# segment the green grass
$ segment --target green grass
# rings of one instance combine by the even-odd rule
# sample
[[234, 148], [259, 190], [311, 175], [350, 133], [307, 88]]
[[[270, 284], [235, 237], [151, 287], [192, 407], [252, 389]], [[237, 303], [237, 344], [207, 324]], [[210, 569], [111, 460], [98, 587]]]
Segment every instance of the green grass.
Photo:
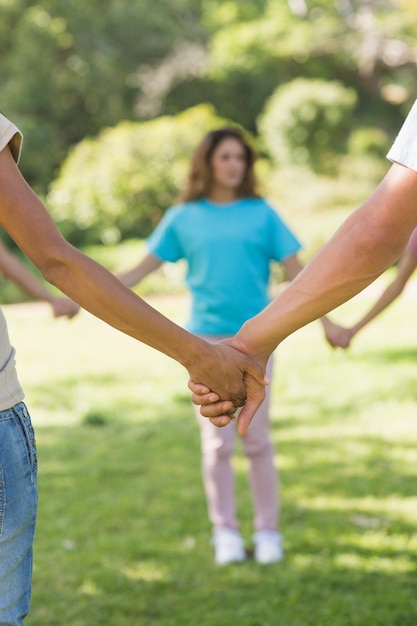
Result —
[[[276, 462], [281, 474], [282, 530], [285, 540], [285, 560], [275, 566], [261, 566], [250, 560], [237, 566], [219, 568], [214, 565], [205, 503], [200, 476], [199, 436], [186, 389], [187, 374], [178, 364], [120, 334], [83, 312], [73, 321], [53, 320], [43, 304], [6, 306], [10, 334], [18, 352], [18, 366], [38, 436], [40, 508], [35, 547], [34, 594], [28, 626], [292, 626], [411, 626], [417, 622], [416, 568], [417, 558], [416, 514], [417, 414], [417, 327], [415, 320], [417, 296], [413, 287], [390, 310], [359, 336], [348, 353], [332, 351], [324, 342], [319, 324], [312, 324], [289, 338], [278, 351], [273, 386], [272, 434], [277, 450]], [[239, 513], [248, 548], [252, 532], [252, 506], [246, 478], [246, 464], [239, 445], [235, 459]], [[378, 285], [334, 313], [333, 318], [349, 324], [369, 305], [378, 289]], [[184, 320], [187, 302], [185, 297], [151, 299], [155, 306], [179, 322]]]

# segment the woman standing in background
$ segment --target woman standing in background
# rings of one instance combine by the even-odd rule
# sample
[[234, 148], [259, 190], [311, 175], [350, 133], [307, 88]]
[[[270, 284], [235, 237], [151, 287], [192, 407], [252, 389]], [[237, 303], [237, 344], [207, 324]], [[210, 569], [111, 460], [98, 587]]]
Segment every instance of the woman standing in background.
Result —
[[[192, 158], [187, 182], [179, 204], [169, 209], [147, 242], [149, 253], [134, 268], [119, 275], [122, 282], [131, 288], [166, 261], [175, 262], [185, 258], [187, 265], [186, 283], [192, 297], [191, 311], [187, 326], [189, 331], [213, 343], [234, 335], [245, 321], [257, 314], [269, 303], [270, 264], [272, 260], [282, 264], [290, 281], [303, 269], [297, 257], [301, 244], [270, 204], [257, 194], [254, 168], [255, 154], [238, 129], [226, 127], [208, 133], [196, 149]], [[234, 422], [219, 430], [196, 409], [201, 434], [202, 470], [210, 520], [213, 526], [213, 540], [216, 563], [220, 565], [243, 561], [246, 557], [245, 544], [239, 530], [235, 507], [234, 478], [232, 467], [236, 430]], [[265, 400], [257, 412], [254, 425], [241, 440], [249, 463], [250, 483], [255, 512], [254, 530], [255, 560], [264, 564], [280, 561], [283, 554], [279, 522], [278, 481], [274, 461], [274, 450], [270, 437], [270, 392], [268, 386]], [[340, 329], [324, 317], [322, 321], [328, 342], [336, 343]], [[272, 357], [267, 364], [268, 378], [272, 377]]]

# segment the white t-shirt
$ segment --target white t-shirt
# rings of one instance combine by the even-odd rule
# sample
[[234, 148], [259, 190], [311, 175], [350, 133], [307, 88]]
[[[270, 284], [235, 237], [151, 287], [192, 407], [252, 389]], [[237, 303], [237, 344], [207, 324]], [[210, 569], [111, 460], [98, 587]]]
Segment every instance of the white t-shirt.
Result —
[[416, 100], [396, 138], [393, 145], [387, 154], [387, 158], [393, 162], [406, 166], [413, 170], [417, 171], [417, 100]]
[[[15, 349], [11, 346], [8, 334], [7, 325], [3, 313], [0, 308], [0, 410], [4, 410], [10, 408], [19, 402], [24, 399], [24, 393], [18, 380], [15, 365]], [[0, 113], [0, 151], [9, 146], [16, 162], [19, 160], [22, 142], [22, 136], [19, 129]]]

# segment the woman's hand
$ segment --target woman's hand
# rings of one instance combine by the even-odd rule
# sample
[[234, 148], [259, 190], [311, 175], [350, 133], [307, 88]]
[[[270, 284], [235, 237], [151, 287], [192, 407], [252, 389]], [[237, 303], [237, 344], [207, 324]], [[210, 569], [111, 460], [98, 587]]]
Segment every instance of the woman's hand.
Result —
[[[264, 368], [249, 357], [225, 342], [212, 345], [219, 350], [226, 360], [224, 374], [228, 378], [232, 373], [232, 367], [240, 373], [240, 381], [244, 386], [243, 402], [241, 395], [223, 394], [219, 393], [219, 387], [207, 383], [207, 378], [197, 378], [190, 372], [189, 388], [192, 392], [192, 400], [194, 404], [201, 406], [200, 413], [218, 427], [223, 427], [235, 419], [239, 407], [244, 407], [239, 411], [237, 428], [240, 435], [245, 435], [254, 415], [264, 399], [265, 395], [265, 385], [270, 383], [264, 374]], [[197, 383], [196, 380], [206, 380], [205, 384]]]
[[[224, 342], [213, 344], [203, 342], [202, 348], [192, 363], [186, 365], [190, 375], [190, 380], [194, 383], [202, 383], [204, 388], [215, 391], [217, 400], [224, 401], [218, 407], [218, 415], [222, 414], [227, 415], [231, 413], [234, 406], [234, 412], [247, 402], [247, 380], [250, 380], [250, 388], [251, 396], [255, 395], [255, 387], [259, 396], [264, 394], [264, 387], [268, 382], [264, 375], [264, 368], [251, 358]], [[230, 404], [223, 403], [230, 400]], [[216, 417], [213, 413], [210, 417]]]
[[54, 297], [50, 299], [50, 304], [53, 310], [53, 314], [55, 318], [64, 316], [70, 319], [74, 317], [78, 314], [80, 310], [80, 306], [75, 302], [69, 298], [63, 297]]
[[352, 330], [348, 328], [346, 328], [334, 323], [327, 319], [327, 323], [323, 325], [326, 339], [329, 344], [334, 348], [341, 347], [339, 348], [347, 349], [349, 346], [354, 334]]

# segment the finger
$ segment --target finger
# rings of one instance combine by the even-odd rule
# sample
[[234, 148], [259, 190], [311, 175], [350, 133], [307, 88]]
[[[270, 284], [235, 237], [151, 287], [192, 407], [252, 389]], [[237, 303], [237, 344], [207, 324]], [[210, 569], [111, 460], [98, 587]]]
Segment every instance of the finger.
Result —
[[210, 418], [210, 422], [215, 426], [221, 428], [228, 425], [229, 423], [235, 419], [234, 416], [228, 416], [224, 415], [226, 416], [221, 416]]
[[254, 416], [262, 402], [263, 398], [255, 399], [257, 398], [251, 398], [247, 400], [244, 406], [241, 410], [238, 417], [237, 425], [237, 429], [238, 433], [242, 436], [246, 435], [248, 429]]
[[245, 372], [251, 376], [260, 384], [264, 386], [268, 385], [270, 382], [269, 378], [266, 375], [262, 367], [256, 363], [253, 364], [246, 367]]
[[265, 387], [257, 384], [251, 377], [246, 374], [244, 378], [248, 394], [248, 397], [244, 407], [239, 413], [237, 428], [239, 435], [245, 435], [254, 415], [264, 400], [265, 396]]
[[206, 405], [200, 406], [200, 412], [202, 416], [209, 418], [213, 418], [217, 417], [226, 416], [230, 417], [232, 415], [236, 412], [236, 408], [231, 401], [219, 401]]
[[191, 399], [194, 405], [207, 405], [219, 402], [219, 395], [213, 392], [211, 392], [205, 395], [192, 394]]
[[188, 379], [188, 388], [194, 393], [192, 394], [204, 395], [202, 394], [207, 394], [211, 391], [210, 388], [205, 385], [201, 383], [195, 383], [192, 379]]

